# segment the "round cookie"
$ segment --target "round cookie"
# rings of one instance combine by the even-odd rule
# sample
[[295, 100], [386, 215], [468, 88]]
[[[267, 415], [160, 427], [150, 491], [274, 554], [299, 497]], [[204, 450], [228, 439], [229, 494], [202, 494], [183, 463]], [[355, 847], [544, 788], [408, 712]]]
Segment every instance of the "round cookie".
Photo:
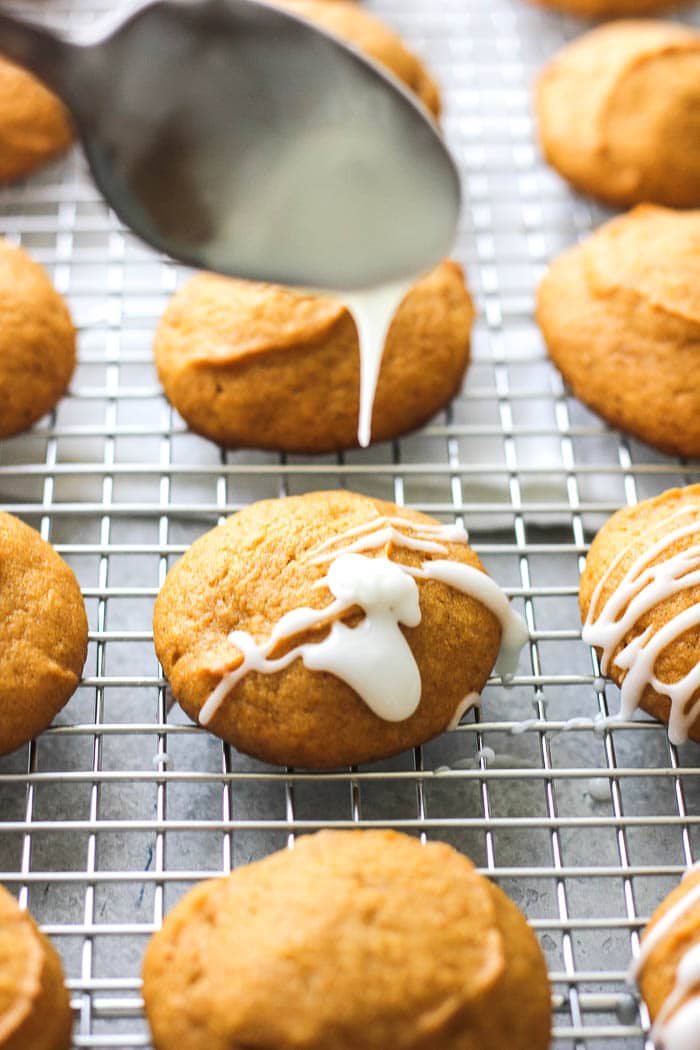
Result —
[[60, 958], [51, 943], [41, 932], [30, 915], [20, 909], [14, 897], [0, 886], [0, 1050], [68, 1050], [71, 1045], [72, 1014]]
[[379, 64], [385, 67], [407, 86], [419, 99], [436, 119], [440, 116], [441, 106], [439, 89], [419, 58], [405, 47], [399, 36], [378, 19], [354, 3], [343, 0], [285, 0], [283, 6], [317, 24], [323, 29], [336, 35], [357, 48]]
[[603, 225], [588, 239], [555, 259], [537, 290], [537, 317], [551, 357], [575, 395], [609, 423], [666, 452], [693, 457], [700, 456], [700, 384], [697, 379], [700, 356], [700, 211], [681, 213], [653, 206], [642, 206]]
[[535, 94], [540, 139], [547, 161], [576, 188], [616, 207], [651, 202], [676, 207], [700, 206], [700, 34], [686, 26], [651, 20], [619, 21], [593, 29], [563, 49], [540, 75]]
[[[329, 768], [383, 758], [421, 743], [447, 729], [467, 697], [476, 699], [494, 665], [501, 639], [517, 653], [528, 636], [523, 625], [466, 543], [466, 534], [455, 527], [441, 527], [427, 516], [361, 495], [338, 490], [255, 503], [200, 538], [170, 571], [154, 606], [154, 643], [174, 695], [188, 715], [240, 750], [274, 764]], [[439, 573], [439, 564], [464, 574], [497, 594], [478, 600], [426, 572]], [[281, 633], [281, 617], [311, 608], [315, 614]], [[382, 572], [393, 578], [358, 583], [360, 576]], [[341, 597], [357, 586], [359, 593], [340, 607]], [[338, 582], [339, 566], [350, 570], [350, 579]], [[398, 692], [390, 709], [385, 706], [392, 687]], [[268, 662], [286, 655], [287, 663], [277, 668]], [[340, 666], [329, 646], [340, 645]], [[401, 567], [407, 566], [424, 578], [416, 579]], [[390, 670], [387, 691], [381, 678]], [[347, 563], [349, 550], [360, 560]], [[272, 646], [264, 660], [264, 644]]]
[[68, 114], [62, 103], [29, 72], [0, 57], [0, 181], [6, 182], [23, 176], [66, 149], [72, 141], [73, 135]]
[[49, 725], [77, 688], [86, 657], [88, 628], [84, 603], [77, 581], [71, 569], [36, 531], [9, 514], [0, 512], [0, 754], [10, 752], [34, 737]]
[[[191, 279], [174, 297], [161, 320], [155, 338], [155, 360], [167, 396], [193, 430], [226, 447], [246, 446], [314, 453], [356, 447], [358, 440], [360, 366], [357, 330], [349, 311], [337, 300], [304, 294], [281, 287], [201, 274]], [[398, 309], [387, 336], [372, 417], [372, 441], [387, 440], [421, 425], [447, 403], [459, 389], [469, 360], [473, 306], [459, 265], [447, 260], [414, 286]]]
[[563, 12], [571, 13], [586, 18], [609, 18], [639, 15], [675, 9], [682, 6], [688, 6], [689, 0], [530, 0], [535, 4]]
[[22, 250], [0, 239], [0, 438], [23, 431], [53, 408], [65, 391], [74, 370], [76, 355], [76, 339], [75, 330], [65, 302], [52, 285], [44, 269]]
[[550, 994], [542, 951], [521, 913], [505, 894], [477, 873], [471, 862], [444, 843], [426, 843], [389, 831], [324, 832], [298, 840], [294, 847], [194, 888], [177, 904], [148, 945], [143, 966], [144, 1000], [156, 1050], [228, 1050], [261, 1047], [289, 1050], [545, 1050], [550, 1039]]
[[656, 910], [642, 936], [640, 957], [637, 962], [635, 969], [641, 992], [654, 1025], [652, 1035], [655, 1045], [663, 1046], [667, 1050], [678, 1050], [697, 1045], [698, 1020], [700, 1016], [700, 872], [696, 866], [689, 869], [681, 882], [667, 897]]
[[616, 512], [597, 534], [590, 548], [580, 582], [580, 608], [585, 625], [582, 637], [602, 655], [601, 669], [622, 688], [622, 712], [629, 717], [638, 706], [669, 725], [669, 735], [673, 743], [681, 743], [689, 736], [700, 741], [700, 522], [700, 485], [666, 491], [662, 495]]

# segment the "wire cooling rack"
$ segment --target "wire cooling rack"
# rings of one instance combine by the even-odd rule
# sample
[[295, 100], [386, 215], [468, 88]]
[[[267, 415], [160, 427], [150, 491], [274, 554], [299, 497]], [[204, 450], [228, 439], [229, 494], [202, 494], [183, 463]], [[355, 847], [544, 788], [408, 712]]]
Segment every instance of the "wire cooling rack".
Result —
[[[0, 444], [0, 506], [38, 527], [77, 571], [90, 613], [90, 650], [83, 683], [52, 729], [0, 763], [0, 877], [32, 910], [64, 956], [76, 1014], [75, 1047], [149, 1047], [140, 996], [139, 965], [147, 939], [176, 900], [198, 880], [260, 857], [317, 827], [387, 826], [450, 842], [468, 854], [521, 905], [539, 934], [552, 976], [556, 1047], [641, 1048], [648, 1019], [628, 993], [624, 976], [646, 918], [696, 855], [700, 804], [696, 746], [670, 747], [662, 726], [642, 721], [595, 731], [592, 718], [617, 710], [617, 691], [599, 678], [597, 664], [580, 640], [576, 595], [580, 568], [590, 537], [616, 507], [700, 478], [700, 465], [671, 460], [605, 428], [564, 391], [532, 319], [533, 289], [548, 259], [594, 227], [606, 214], [573, 194], [542, 165], [533, 137], [528, 88], [536, 69], [581, 25], [515, 0], [379, 0], [373, 5], [426, 58], [445, 89], [445, 128], [464, 173], [465, 207], [458, 251], [478, 303], [474, 358], [464, 389], [450, 409], [419, 434], [363, 452], [314, 459], [247, 452], [226, 453], [188, 432], [160, 394], [150, 350], [155, 323], [184, 273], [128, 237], [92, 187], [77, 152], [25, 184], [0, 191], [0, 231], [45, 264], [70, 303], [80, 330], [80, 362], [70, 393], [53, 416], [26, 434]], [[479, 721], [471, 714], [455, 732], [390, 762], [323, 775], [282, 771], [248, 760], [189, 723], [170, 702], [152, 647], [151, 605], [169, 566], [203, 531], [253, 499], [344, 485], [468, 525], [475, 548], [527, 617], [533, 639], [511, 688], [488, 684]], [[100, 13], [93, 0], [57, 0], [49, 15], [77, 25]]]

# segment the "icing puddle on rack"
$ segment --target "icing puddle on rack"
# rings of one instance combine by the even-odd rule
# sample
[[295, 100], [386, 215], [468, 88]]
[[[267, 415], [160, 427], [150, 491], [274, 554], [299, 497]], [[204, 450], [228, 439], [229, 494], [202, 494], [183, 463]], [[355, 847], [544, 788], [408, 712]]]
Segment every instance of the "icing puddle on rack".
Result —
[[[252, 671], [269, 674], [282, 670], [299, 657], [308, 669], [329, 672], [352, 687], [377, 716], [389, 722], [405, 721], [414, 713], [420, 701], [422, 688], [419, 668], [400, 626], [415, 627], [422, 621], [417, 580], [433, 579], [476, 599], [498, 618], [503, 632], [497, 670], [503, 677], [514, 674], [520, 651], [530, 637], [525, 624], [496, 583], [484, 573], [461, 562], [446, 559], [424, 560], [420, 567], [412, 567], [385, 557], [371, 558], [363, 553], [392, 543], [396, 547], [433, 554], [449, 554], [445, 542], [468, 544], [467, 532], [460, 526], [425, 524], [401, 518], [379, 516], [368, 523], [349, 529], [313, 549], [307, 557], [309, 564], [330, 563], [326, 575], [315, 585], [327, 587], [334, 597], [330, 604], [319, 610], [306, 607], [291, 610], [280, 619], [265, 642], [258, 642], [246, 631], [234, 631], [227, 637], [244, 657], [238, 667], [224, 676], [203, 706], [198, 720], [205, 726], [212, 720], [225, 698], [243, 676]], [[309, 630], [330, 624], [330, 631], [323, 640], [296, 645], [278, 659], [271, 656], [277, 645]], [[339, 619], [356, 606], [366, 613], [358, 625], [350, 628]], [[466, 699], [474, 705], [473, 693]]]
[[636, 558], [613, 593], [598, 611], [599, 600], [606, 583], [631, 546], [624, 548], [612, 562], [595, 589], [582, 633], [583, 642], [602, 650], [601, 671], [607, 675], [611, 662], [626, 672], [621, 688], [621, 718], [629, 718], [639, 707], [645, 689], [649, 686], [670, 700], [668, 731], [670, 742], [677, 744], [687, 741], [689, 729], [697, 715], [700, 699], [693, 697], [700, 688], [700, 663], [677, 682], [662, 681], [655, 673], [655, 664], [661, 653], [688, 630], [700, 627], [700, 604], [696, 603], [676, 615], [655, 632], [651, 626], [623, 646], [624, 640], [643, 616], [651, 612], [662, 602], [680, 592], [700, 585], [700, 543], [696, 543], [652, 565], [654, 560], [667, 553], [672, 546], [693, 535], [700, 535], [700, 516], [696, 505], [683, 508], [655, 527], [661, 528], [691, 514], [694, 519], [689, 523], [675, 528]]

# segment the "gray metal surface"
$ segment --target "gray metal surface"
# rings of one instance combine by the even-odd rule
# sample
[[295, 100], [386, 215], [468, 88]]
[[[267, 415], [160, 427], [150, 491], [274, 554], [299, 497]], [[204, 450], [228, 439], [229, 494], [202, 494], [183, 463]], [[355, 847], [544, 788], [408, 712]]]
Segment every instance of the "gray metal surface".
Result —
[[[662, 727], [642, 721], [594, 733], [591, 722], [574, 729], [568, 720], [617, 710], [617, 690], [598, 679], [595, 662], [579, 638], [578, 573], [590, 536], [618, 506], [700, 478], [700, 465], [674, 461], [610, 431], [566, 394], [545, 353], [532, 316], [533, 288], [549, 257], [596, 226], [605, 213], [569, 192], [541, 163], [533, 137], [528, 88], [535, 70], [579, 25], [514, 0], [380, 0], [373, 6], [425, 55], [445, 90], [447, 134], [463, 168], [466, 200], [459, 250], [479, 306], [472, 364], [461, 397], [422, 433], [360, 453], [314, 459], [220, 450], [188, 432], [161, 396], [151, 359], [153, 326], [184, 273], [127, 237], [87, 179], [77, 153], [21, 186], [0, 190], [0, 232], [42, 260], [69, 300], [80, 328], [80, 362], [69, 397], [31, 433], [0, 444], [0, 505], [38, 527], [76, 569], [90, 614], [90, 651], [83, 685], [49, 731], [32, 745], [0, 761], [0, 880], [29, 905], [64, 956], [76, 1012], [75, 1047], [148, 1047], [140, 1000], [139, 967], [146, 940], [175, 901], [199, 879], [264, 855], [314, 827], [388, 825], [454, 843], [519, 902], [541, 937], [554, 985], [556, 1048], [641, 1049], [647, 1018], [631, 1002], [623, 979], [642, 924], [697, 852], [700, 805], [696, 745], [671, 748]], [[391, 762], [322, 776], [275, 770], [240, 756], [172, 711], [151, 643], [151, 603], [171, 561], [219, 518], [256, 498], [337, 486], [381, 495], [451, 520], [463, 516], [482, 559], [527, 616], [534, 638], [511, 688], [488, 685], [479, 722], [471, 714], [458, 730]], [[98, 0], [57, 0], [50, 12], [79, 23], [94, 16]]]

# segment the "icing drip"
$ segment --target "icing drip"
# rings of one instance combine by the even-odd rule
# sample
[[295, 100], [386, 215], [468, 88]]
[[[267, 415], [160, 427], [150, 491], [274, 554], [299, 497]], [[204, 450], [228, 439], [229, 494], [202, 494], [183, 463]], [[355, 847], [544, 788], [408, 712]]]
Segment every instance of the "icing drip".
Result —
[[464, 714], [470, 710], [481, 705], [481, 695], [475, 692], [470, 693], [458, 704], [454, 714], [447, 728], [451, 731], [457, 729]]
[[696, 603], [678, 614], [656, 632], [650, 626], [617, 651], [626, 636], [644, 616], [669, 597], [700, 584], [700, 543], [695, 543], [655, 564], [651, 564], [682, 539], [700, 534], [700, 513], [697, 507], [686, 507], [672, 515], [662, 526], [692, 513], [695, 517], [691, 523], [677, 527], [653, 545], [635, 560], [614, 592], [598, 613], [599, 599], [606, 582], [629, 548], [625, 548], [611, 564], [594, 591], [582, 634], [583, 641], [602, 650], [601, 669], [607, 675], [611, 662], [626, 672], [622, 683], [620, 717], [629, 718], [639, 706], [645, 689], [649, 686], [670, 700], [669, 738], [673, 744], [683, 743], [698, 712], [700, 697], [693, 698], [700, 688], [700, 662], [678, 682], [663, 682], [655, 673], [656, 661], [665, 649], [687, 631], [700, 627], [700, 603]]
[[358, 429], [358, 443], [362, 448], [370, 445], [372, 417], [376, 390], [380, 372], [386, 338], [397, 310], [413, 283], [413, 280], [390, 283], [369, 290], [343, 293], [341, 299], [351, 314], [357, 328], [360, 360], [360, 387]]
[[[700, 994], [691, 995], [692, 991], [700, 986], [700, 943], [696, 942], [682, 956], [677, 968], [674, 987], [658, 1015], [651, 1032], [652, 1041], [661, 1050], [700, 1050]], [[638, 979], [652, 952], [668, 935], [677, 922], [700, 900], [700, 884], [697, 884], [668, 910], [645, 936], [641, 946], [640, 955], [633, 965], [632, 973]], [[694, 865], [686, 874], [698, 869], [698, 865]]]
[[[269, 674], [282, 670], [300, 657], [307, 668], [330, 673], [351, 686], [378, 717], [391, 722], [404, 721], [414, 713], [420, 701], [422, 686], [419, 669], [399, 624], [413, 628], [421, 622], [417, 579], [435, 579], [478, 600], [499, 619], [503, 631], [499, 665], [507, 675], [514, 672], [520, 650], [530, 636], [524, 623], [495, 582], [482, 572], [462, 563], [439, 559], [414, 567], [382, 557], [368, 558], [360, 552], [378, 549], [392, 543], [398, 547], [428, 553], [449, 553], [444, 542], [467, 543], [467, 532], [460, 526], [423, 524], [406, 519], [379, 516], [368, 523], [351, 528], [314, 548], [307, 557], [311, 564], [330, 561], [327, 575], [315, 585], [329, 588], [334, 600], [321, 610], [304, 607], [290, 611], [279, 620], [265, 642], [257, 642], [247, 631], [234, 631], [227, 637], [243, 656], [238, 666], [223, 677], [203, 706], [199, 716], [200, 724], [209, 724], [230, 691], [250, 671]], [[296, 635], [330, 625], [330, 631], [322, 641], [298, 644], [279, 657], [272, 656], [276, 648]], [[354, 628], [340, 622], [340, 617], [356, 606], [366, 614]], [[477, 693], [467, 696], [470, 706], [479, 701]]]
[[[420, 675], [411, 650], [398, 625], [417, 626], [421, 619], [417, 585], [398, 565], [386, 559], [371, 559], [350, 553], [335, 559], [324, 582], [336, 599], [324, 609], [299, 608], [282, 616], [266, 643], [258, 644], [246, 631], [234, 631], [229, 636], [230, 642], [241, 650], [244, 660], [235, 670], [225, 676], [210, 696], [200, 712], [200, 723], [207, 724], [215, 714], [223, 699], [241, 678], [250, 671], [274, 673], [285, 668], [299, 657], [309, 669], [330, 672], [351, 686], [378, 716], [388, 721], [400, 721], [410, 717], [418, 705], [421, 693]], [[298, 634], [323, 625], [349, 611], [354, 606], [360, 606], [367, 616], [353, 629], [336, 619], [324, 640], [295, 646], [276, 660], [270, 655], [279, 643]]]

